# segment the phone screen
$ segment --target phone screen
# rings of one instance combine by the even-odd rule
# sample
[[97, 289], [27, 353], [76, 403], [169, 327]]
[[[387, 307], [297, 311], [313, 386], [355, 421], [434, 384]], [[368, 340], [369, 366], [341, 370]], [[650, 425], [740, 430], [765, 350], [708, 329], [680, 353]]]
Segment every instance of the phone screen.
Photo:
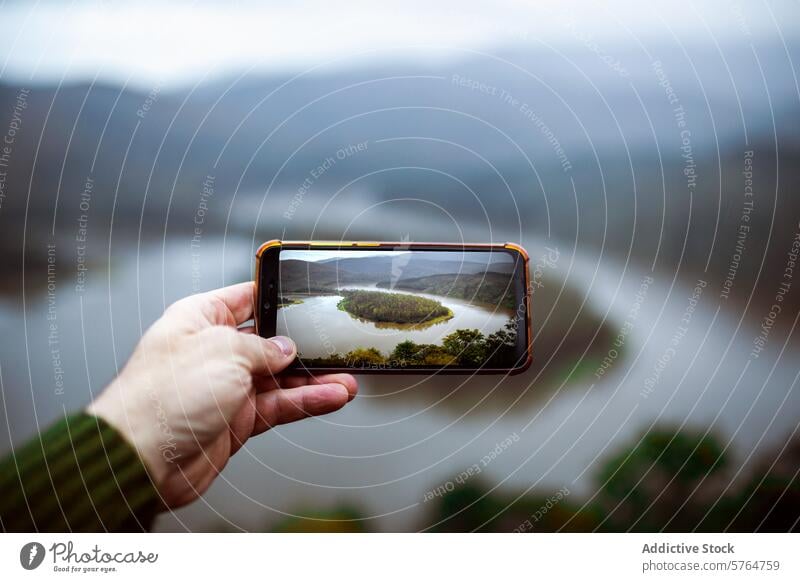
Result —
[[381, 370], [448, 369], [475, 370], [485, 369], [510, 370], [524, 365], [527, 358], [527, 308], [523, 257], [519, 252], [493, 247], [485, 250], [349, 249], [282, 249], [279, 254], [279, 287], [276, 300], [275, 332], [293, 338], [298, 348], [298, 365], [310, 369], [340, 368]]

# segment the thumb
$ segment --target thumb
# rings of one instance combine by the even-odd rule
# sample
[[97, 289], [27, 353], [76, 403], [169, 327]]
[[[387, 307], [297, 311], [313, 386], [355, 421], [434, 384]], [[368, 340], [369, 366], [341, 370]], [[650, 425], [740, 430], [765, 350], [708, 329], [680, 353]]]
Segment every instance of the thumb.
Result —
[[291, 364], [296, 355], [296, 348], [294, 343], [290, 338], [283, 336], [278, 336], [266, 339], [253, 334], [239, 333], [242, 348], [241, 352], [250, 364], [251, 372], [255, 374], [278, 374]]

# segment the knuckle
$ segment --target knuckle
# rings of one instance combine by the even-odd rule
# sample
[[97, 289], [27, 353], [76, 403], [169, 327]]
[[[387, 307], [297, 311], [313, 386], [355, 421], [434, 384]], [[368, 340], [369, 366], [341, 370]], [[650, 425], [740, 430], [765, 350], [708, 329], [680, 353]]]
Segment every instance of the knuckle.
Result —
[[224, 322], [228, 325], [235, 325], [235, 319], [233, 315], [224, 300], [217, 296], [212, 294], [209, 294], [205, 302], [206, 309], [208, 310], [208, 314], [212, 321], [215, 321], [220, 323]]
[[243, 389], [243, 391], [248, 392], [252, 386], [252, 376], [248, 370], [241, 368], [237, 368], [235, 375], [235, 384]]

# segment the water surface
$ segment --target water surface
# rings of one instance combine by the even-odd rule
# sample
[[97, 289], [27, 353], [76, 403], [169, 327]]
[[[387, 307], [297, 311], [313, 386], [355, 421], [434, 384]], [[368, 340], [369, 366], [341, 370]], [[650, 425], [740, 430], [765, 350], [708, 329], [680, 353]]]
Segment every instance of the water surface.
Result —
[[[512, 310], [492, 307], [465, 300], [423, 293], [411, 294], [438, 301], [453, 312], [453, 318], [430, 325], [417, 327], [385, 325], [355, 317], [337, 307], [342, 295], [310, 295], [288, 294], [286, 298], [299, 300], [303, 302], [282, 307], [278, 314], [278, 333], [292, 337], [296, 341], [301, 355], [311, 358], [323, 357], [338, 353], [343, 354], [360, 347], [374, 347], [388, 356], [399, 343], [408, 340], [418, 343], [441, 345], [443, 338], [459, 329], [477, 329], [488, 335], [502, 329], [512, 316]], [[375, 286], [359, 286], [347, 285], [346, 290], [376, 290]]]

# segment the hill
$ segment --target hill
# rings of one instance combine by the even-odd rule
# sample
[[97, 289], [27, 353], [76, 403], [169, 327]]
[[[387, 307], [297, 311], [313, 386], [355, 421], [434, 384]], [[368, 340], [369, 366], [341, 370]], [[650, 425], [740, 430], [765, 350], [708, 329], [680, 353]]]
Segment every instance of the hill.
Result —
[[[394, 289], [414, 291], [468, 300], [497, 305], [511, 309], [515, 309], [515, 292], [510, 275], [491, 271], [483, 273], [469, 274], [440, 274], [415, 278], [402, 278], [394, 285]], [[387, 283], [379, 283], [377, 287], [388, 287]]]

